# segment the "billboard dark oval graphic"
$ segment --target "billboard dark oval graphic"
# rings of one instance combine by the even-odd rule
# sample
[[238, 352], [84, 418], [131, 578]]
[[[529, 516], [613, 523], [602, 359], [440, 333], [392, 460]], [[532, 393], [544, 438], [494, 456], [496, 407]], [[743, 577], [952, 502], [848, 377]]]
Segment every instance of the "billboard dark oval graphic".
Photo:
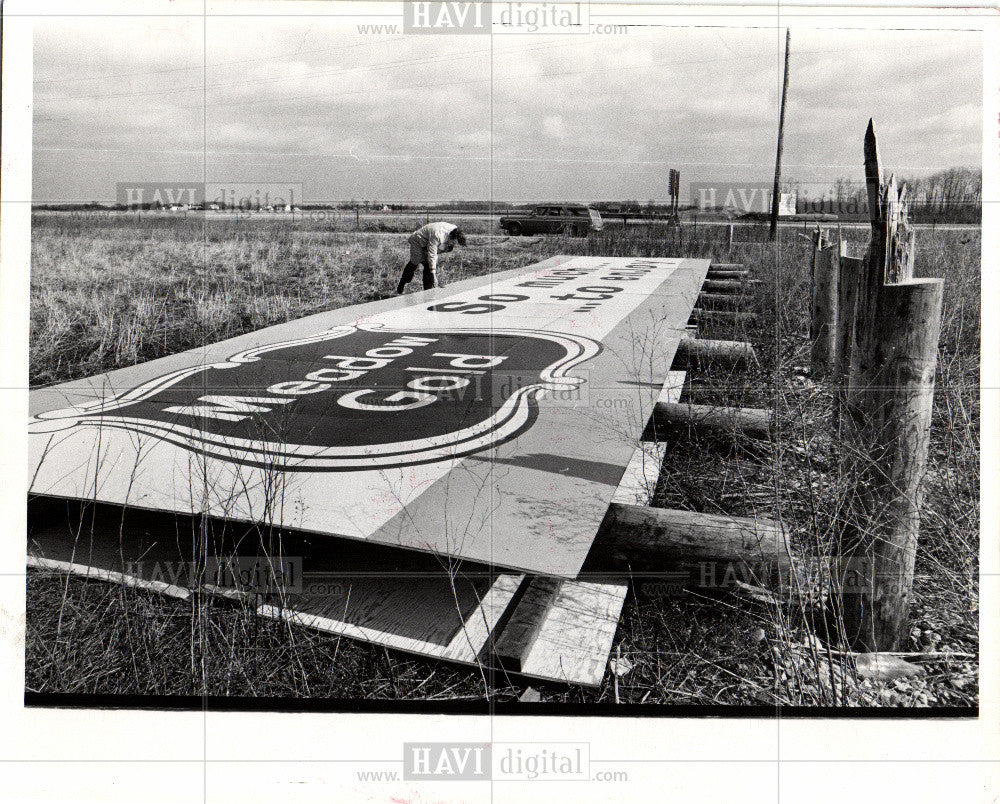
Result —
[[577, 389], [584, 380], [571, 374], [573, 369], [601, 352], [598, 342], [580, 336], [554, 332], [455, 329], [424, 331], [360, 324], [334, 328], [313, 337], [269, 345], [236, 354], [225, 361], [191, 367], [154, 379], [123, 394], [89, 404], [42, 413], [30, 420], [30, 432], [42, 433], [82, 427], [118, 428], [149, 436], [229, 462], [294, 471], [348, 471], [405, 466], [451, 459], [488, 449], [527, 430], [536, 419], [539, 394]]

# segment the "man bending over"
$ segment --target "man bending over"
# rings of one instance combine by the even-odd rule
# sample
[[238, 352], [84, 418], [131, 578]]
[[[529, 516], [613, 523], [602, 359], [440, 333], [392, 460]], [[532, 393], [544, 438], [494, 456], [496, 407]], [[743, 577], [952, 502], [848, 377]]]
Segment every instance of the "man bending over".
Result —
[[397, 289], [397, 294], [402, 294], [406, 286], [413, 278], [418, 266], [423, 265], [423, 286], [425, 290], [438, 286], [436, 272], [438, 254], [452, 251], [456, 243], [463, 246], [467, 244], [466, 236], [456, 225], [446, 222], [436, 222], [426, 224], [408, 237], [410, 252], [408, 262], [404, 267]]

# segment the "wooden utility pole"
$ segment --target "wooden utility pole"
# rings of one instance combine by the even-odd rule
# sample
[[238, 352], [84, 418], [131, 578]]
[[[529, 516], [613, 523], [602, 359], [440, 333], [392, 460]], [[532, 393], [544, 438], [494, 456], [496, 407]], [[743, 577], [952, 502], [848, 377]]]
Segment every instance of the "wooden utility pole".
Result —
[[769, 237], [772, 241], [776, 238], [780, 191], [781, 163], [783, 147], [783, 137], [789, 74], [790, 29], [786, 29], [783, 87], [780, 108], [778, 137], [772, 201]]
[[[872, 234], [870, 247], [855, 279], [850, 263], [841, 274], [840, 324], [854, 335], [840, 340], [838, 363], [842, 372], [848, 366], [846, 402], [839, 410], [845, 442], [843, 471], [850, 484], [838, 525], [840, 537], [840, 589], [845, 636], [855, 650], [894, 651], [904, 643], [919, 528], [922, 481], [926, 470], [943, 290], [942, 279], [912, 279], [912, 239], [906, 223], [905, 192], [902, 201], [893, 176], [884, 184], [873, 126], [869, 122], [864, 151]], [[853, 321], [848, 320], [853, 300]]]

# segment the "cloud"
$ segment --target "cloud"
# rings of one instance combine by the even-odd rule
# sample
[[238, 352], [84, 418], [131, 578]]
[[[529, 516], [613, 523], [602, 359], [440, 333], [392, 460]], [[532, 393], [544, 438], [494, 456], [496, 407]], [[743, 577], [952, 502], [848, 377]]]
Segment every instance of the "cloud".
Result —
[[546, 115], [542, 121], [542, 131], [547, 138], [562, 140], [566, 137], [565, 125], [562, 116], [558, 115]]
[[[253, 172], [303, 182], [308, 197], [318, 200], [364, 197], [425, 200], [484, 197], [491, 189], [500, 200], [632, 198], [663, 198], [668, 167], [680, 168], [683, 180], [764, 180], [773, 169], [782, 57], [780, 37], [765, 29], [632, 29], [626, 36], [541, 36], [467, 37], [362, 36], [335, 18], [218, 18], [200, 19], [74, 20], [72, 25], [39, 20], [35, 43], [34, 198], [111, 198], [116, 182], [174, 170], [200, 176], [203, 143], [207, 141], [212, 174], [251, 180]], [[895, 31], [793, 31], [792, 66], [785, 146], [786, 175], [820, 183], [860, 174], [860, 143], [868, 117], [875, 115], [886, 162], [912, 173], [977, 162], [981, 151], [982, 41], [980, 34]]]

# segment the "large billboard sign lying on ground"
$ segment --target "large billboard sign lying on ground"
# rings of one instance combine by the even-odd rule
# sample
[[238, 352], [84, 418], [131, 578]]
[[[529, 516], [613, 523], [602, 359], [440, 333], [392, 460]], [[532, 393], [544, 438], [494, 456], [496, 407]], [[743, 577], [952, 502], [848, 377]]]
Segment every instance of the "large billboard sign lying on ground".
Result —
[[579, 570], [657, 398], [708, 266], [708, 260], [562, 257], [520, 269], [478, 278], [441, 288], [317, 315], [105, 375], [34, 391], [31, 395], [31, 494], [108, 502], [141, 508], [261, 522], [308, 532], [368, 540], [548, 574], [572, 576]]

